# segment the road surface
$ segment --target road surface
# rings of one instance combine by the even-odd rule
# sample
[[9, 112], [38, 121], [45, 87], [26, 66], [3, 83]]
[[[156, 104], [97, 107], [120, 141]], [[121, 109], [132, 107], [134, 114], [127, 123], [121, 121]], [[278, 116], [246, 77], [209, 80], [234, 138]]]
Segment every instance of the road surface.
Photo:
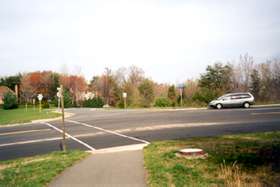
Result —
[[[280, 107], [272, 107], [268, 108], [235, 109], [213, 110], [207, 110], [203, 109], [195, 110], [152, 110], [154, 109], [116, 110], [74, 109], [66, 110], [76, 115], [66, 119], [67, 141], [67, 149], [77, 149], [93, 151], [101, 149], [128, 145], [148, 143], [152, 141], [178, 139], [201, 136], [209, 136], [240, 133], [273, 131], [280, 130]], [[59, 144], [61, 140], [61, 121], [53, 121], [46, 123], [35, 123], [16, 126], [4, 127], [0, 127], [0, 160], [4, 160], [47, 153], [60, 150]]]

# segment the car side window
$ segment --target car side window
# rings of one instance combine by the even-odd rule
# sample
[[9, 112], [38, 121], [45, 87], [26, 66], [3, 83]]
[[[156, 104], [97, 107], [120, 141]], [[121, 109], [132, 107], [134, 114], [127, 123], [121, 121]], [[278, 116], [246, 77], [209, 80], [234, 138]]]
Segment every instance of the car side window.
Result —
[[234, 95], [232, 96], [231, 97], [232, 100], [240, 99], [241, 98], [240, 95]]
[[252, 97], [248, 94], [244, 94], [243, 96], [242, 94], [242, 98], [248, 98]]
[[223, 100], [230, 100], [232, 98], [230, 97], [224, 97]]

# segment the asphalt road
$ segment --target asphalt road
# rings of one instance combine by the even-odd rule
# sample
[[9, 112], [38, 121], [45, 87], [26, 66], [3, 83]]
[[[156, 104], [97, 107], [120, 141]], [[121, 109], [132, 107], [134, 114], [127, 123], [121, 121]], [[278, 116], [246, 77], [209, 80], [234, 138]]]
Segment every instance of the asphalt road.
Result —
[[[76, 114], [66, 120], [66, 130], [68, 134], [67, 143], [68, 149], [92, 150], [135, 144], [141, 144], [159, 140], [163, 140], [178, 139], [201, 136], [209, 136], [240, 133], [273, 131], [280, 130], [280, 107], [272, 107], [268, 108], [235, 109], [213, 110], [130, 110], [105, 110], [83, 109], [70, 109], [66, 111]], [[56, 151], [60, 150], [61, 132], [60, 134], [61, 125], [61, 121], [54, 121], [47, 123], [37, 123], [6, 127], [0, 127], [0, 160], [4, 160], [47, 153], [51, 151]]]

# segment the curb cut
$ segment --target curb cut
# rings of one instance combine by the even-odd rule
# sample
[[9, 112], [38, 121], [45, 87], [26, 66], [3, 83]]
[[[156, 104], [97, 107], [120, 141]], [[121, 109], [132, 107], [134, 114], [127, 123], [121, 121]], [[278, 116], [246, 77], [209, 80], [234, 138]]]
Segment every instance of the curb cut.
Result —
[[141, 150], [148, 145], [150, 144], [135, 144], [131, 145], [121, 146], [108, 148], [100, 149], [92, 151], [85, 151], [90, 153], [93, 154], [101, 154], [112, 153], [119, 152], [130, 151]]
[[[47, 122], [59, 120], [61, 119], [61, 116], [54, 118], [49, 118], [36, 120], [32, 120], [31, 123], [36, 123]], [[65, 118], [67, 118], [71, 117], [75, 115], [76, 114], [72, 113], [65, 112]], [[62, 113], [59, 112], [55, 112], [60, 114]]]

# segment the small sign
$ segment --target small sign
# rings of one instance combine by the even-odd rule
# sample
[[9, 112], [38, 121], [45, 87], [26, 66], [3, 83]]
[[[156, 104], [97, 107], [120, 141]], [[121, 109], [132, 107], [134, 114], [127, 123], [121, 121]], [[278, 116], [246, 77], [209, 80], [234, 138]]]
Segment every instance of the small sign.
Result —
[[58, 98], [61, 98], [61, 93], [60, 92], [56, 92], [58, 93], [56, 94]]
[[127, 93], [125, 92], [123, 92], [123, 98], [127, 98]]
[[38, 97], [39, 102], [40, 101], [43, 99], [43, 95], [42, 94], [38, 94], [37, 99]]
[[185, 84], [183, 83], [181, 83], [176, 86], [180, 89], [181, 89], [185, 88]]

